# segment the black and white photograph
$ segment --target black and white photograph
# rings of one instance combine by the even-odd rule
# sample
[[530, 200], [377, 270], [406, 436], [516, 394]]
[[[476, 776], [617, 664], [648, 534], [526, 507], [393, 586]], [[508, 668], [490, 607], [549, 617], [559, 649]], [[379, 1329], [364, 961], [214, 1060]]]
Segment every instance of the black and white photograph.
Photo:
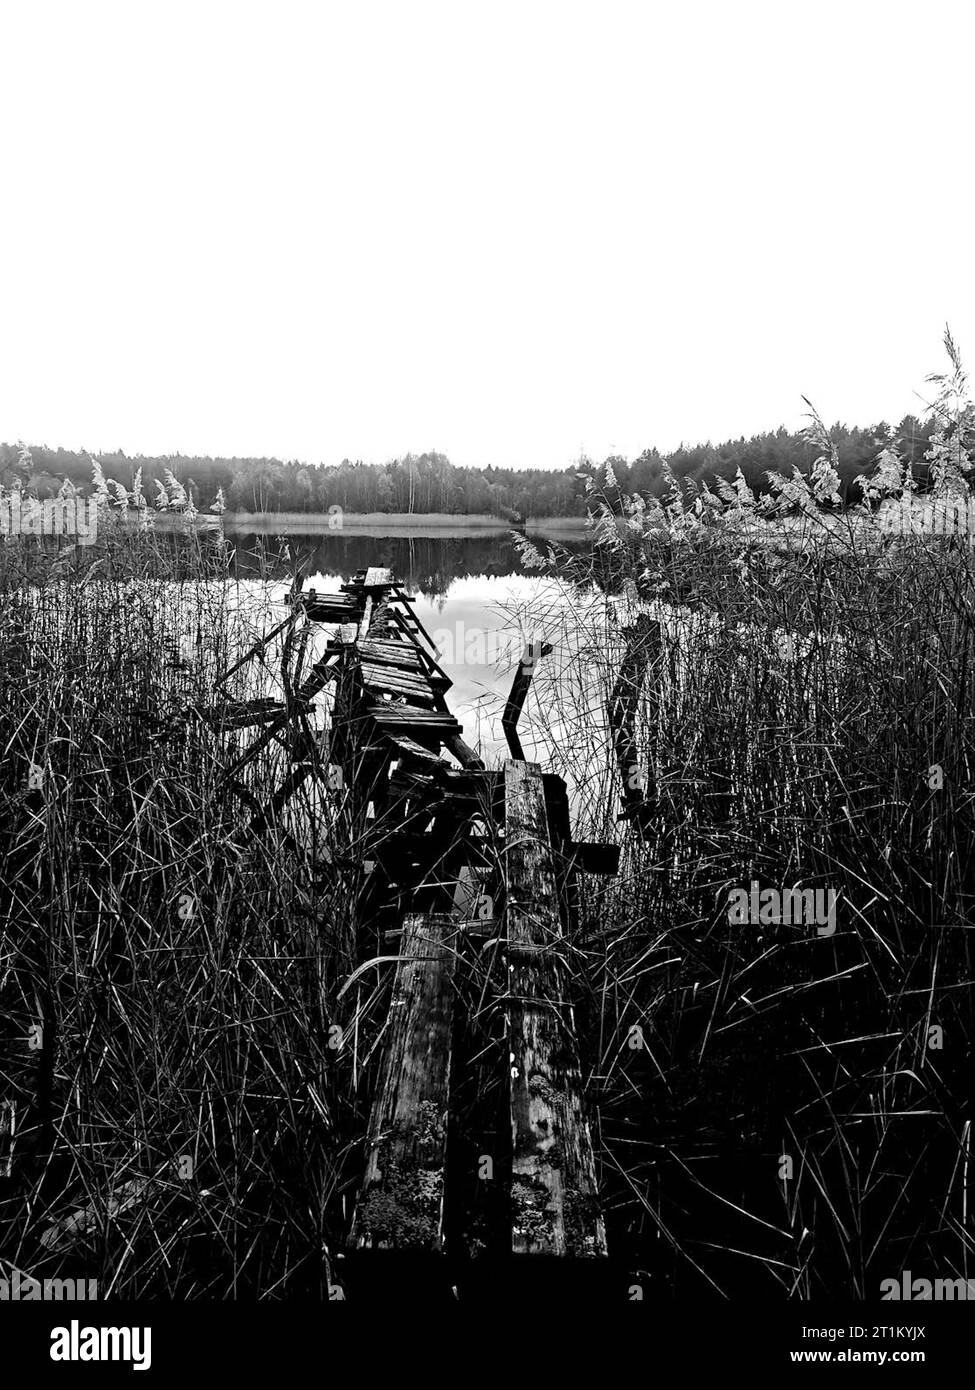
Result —
[[835, 1364], [948, 1369], [966, 1341], [975, 1286], [975, 414], [975, 283], [972, 272], [975, 11], [956, 0], [471, 2], [436, 0], [0, 0], [0, 1045], [0, 1357], [12, 1378], [147, 1372], [174, 1386], [195, 1375], [375, 1374], [374, 1354], [432, 1350], [470, 1312], [477, 1330], [440, 1374], [452, 1380], [500, 1350], [510, 1375], [551, 1376], [554, 1352], [616, 1372], [616, 1325], [639, 1337], [646, 1377]]

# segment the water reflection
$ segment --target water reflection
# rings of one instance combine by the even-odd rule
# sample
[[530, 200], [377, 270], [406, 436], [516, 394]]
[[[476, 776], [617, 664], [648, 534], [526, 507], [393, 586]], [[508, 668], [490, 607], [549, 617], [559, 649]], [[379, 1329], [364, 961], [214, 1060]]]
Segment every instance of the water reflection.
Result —
[[[489, 576], [481, 574], [452, 580], [447, 592], [431, 596], [410, 585], [416, 614], [440, 653], [438, 662], [453, 684], [446, 697], [452, 713], [463, 723], [466, 739], [494, 766], [505, 754], [506, 745], [500, 721], [515, 669], [527, 641], [555, 637], [559, 622], [553, 618], [553, 607], [562, 603], [563, 595], [552, 581], [529, 575], [510, 574]], [[315, 572], [307, 577], [311, 586], [324, 592], [336, 591], [345, 576], [335, 572]], [[526, 755], [531, 758], [535, 743], [526, 717], [522, 730]], [[286, 596], [283, 587], [277, 596], [282, 602]]]
[[[234, 569], [240, 579], [285, 573], [299, 560], [304, 574], [334, 575], [343, 580], [370, 566], [386, 566], [412, 589], [431, 601], [446, 601], [454, 583], [474, 577], [490, 580], [529, 573], [519, 558], [511, 532], [447, 532], [436, 535], [407, 535], [368, 531], [289, 534], [280, 536], [228, 532], [226, 537], [235, 550]], [[551, 539], [578, 556], [589, 550], [588, 537], [578, 532], [532, 533], [530, 539]]]
[[[453, 683], [447, 697], [451, 710], [464, 725], [465, 736], [493, 766], [505, 755], [506, 743], [499, 723], [516, 664], [528, 640], [551, 639], [558, 624], [551, 607], [564, 601], [558, 586], [527, 569], [520, 560], [511, 531], [452, 531], [424, 535], [358, 531], [269, 535], [226, 533], [234, 552], [232, 569], [242, 581], [268, 580], [275, 599], [283, 605], [295, 564], [300, 564], [306, 584], [323, 591], [335, 591], [356, 572], [372, 566], [388, 566], [414, 597], [415, 611], [440, 652], [440, 664]], [[552, 540], [576, 556], [588, 554], [589, 542], [584, 532], [530, 532], [530, 540]], [[527, 711], [521, 733], [527, 757], [532, 757], [535, 744]]]

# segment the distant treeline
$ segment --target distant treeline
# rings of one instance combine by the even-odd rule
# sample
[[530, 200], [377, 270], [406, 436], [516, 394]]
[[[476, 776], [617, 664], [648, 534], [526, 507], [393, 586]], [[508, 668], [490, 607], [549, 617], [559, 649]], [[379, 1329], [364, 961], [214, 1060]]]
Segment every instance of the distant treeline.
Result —
[[[794, 466], [806, 473], [817, 454], [803, 433], [780, 429], [719, 444], [684, 445], [666, 455], [651, 447], [632, 460], [614, 456], [601, 462], [584, 458], [562, 470], [456, 467], [441, 453], [410, 454], [380, 465], [347, 460], [338, 465], [318, 465], [267, 458], [216, 458], [173, 455], [162, 457], [128, 456], [122, 451], [97, 455], [106, 475], [131, 489], [137, 468], [142, 470], [142, 488], [151, 502], [167, 468], [181, 481], [199, 510], [208, 509], [221, 487], [229, 510], [252, 512], [281, 511], [323, 512], [335, 504], [350, 512], [418, 512], [458, 515], [489, 513], [503, 518], [583, 516], [586, 510], [585, 476], [595, 476], [602, 483], [609, 462], [619, 492], [660, 496], [667, 490], [666, 465], [678, 479], [710, 480], [716, 476], [732, 479], [739, 468], [755, 493], [767, 491], [767, 470], [790, 474]], [[883, 446], [895, 446], [903, 458], [911, 458], [919, 481], [925, 477], [924, 455], [935, 424], [908, 415], [894, 428], [883, 422], [868, 428], [833, 426], [844, 501], [859, 500], [855, 476], [869, 470]], [[86, 493], [91, 487], [91, 458], [86, 452], [30, 445], [30, 463], [21, 445], [0, 444], [0, 479], [6, 487], [19, 486], [39, 497], [54, 496], [66, 478]]]

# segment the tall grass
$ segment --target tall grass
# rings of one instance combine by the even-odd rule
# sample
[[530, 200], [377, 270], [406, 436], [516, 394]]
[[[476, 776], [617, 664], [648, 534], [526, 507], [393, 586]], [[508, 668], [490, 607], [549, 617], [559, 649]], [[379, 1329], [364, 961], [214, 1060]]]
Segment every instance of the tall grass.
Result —
[[330, 1279], [328, 1207], [342, 1219], [342, 1130], [358, 1131], [350, 1063], [329, 1048], [329, 987], [352, 968], [341, 947], [341, 882], [321, 882], [320, 867], [284, 817], [271, 816], [261, 835], [246, 834], [247, 821], [281, 781], [291, 750], [272, 741], [239, 773], [233, 770], [256, 744], [252, 732], [221, 736], [187, 711], [273, 690], [278, 671], [271, 657], [252, 664], [217, 697], [215, 682], [268, 623], [253, 585], [236, 585], [205, 537], [158, 538], [105, 527], [96, 551], [61, 558], [32, 542], [4, 546], [0, 591], [2, 747], [0, 751], [0, 1031], [0, 1274], [96, 1278], [101, 1297], [322, 1294]]
[[[908, 1269], [931, 1278], [975, 1275], [968, 1183], [975, 1027], [972, 966], [975, 719], [972, 706], [975, 563], [970, 545], [934, 538], [878, 539], [865, 512], [824, 521], [819, 497], [802, 481], [778, 497], [791, 522], [736, 490], [742, 516], [675, 491], [662, 524], [635, 499], [619, 519], [598, 508], [591, 566], [551, 548], [524, 554], [557, 582], [547, 625], [535, 606], [531, 620], [565, 655], [536, 675], [535, 741], [574, 784], [583, 832], [623, 839], [621, 877], [586, 883], [576, 942], [577, 979], [613, 1248], [641, 1271], [647, 1293], [878, 1298], [882, 1280]], [[836, 935], [784, 925], [731, 925], [728, 892], [755, 880], [764, 888], [830, 888], [839, 894]], [[626, 652], [643, 670], [636, 734], [646, 796], [645, 825], [616, 821], [624, 802], [606, 710]], [[828, 455], [820, 461], [821, 491], [829, 492]]]
[[[633, 498], [620, 518], [597, 508], [591, 561], [553, 545], [524, 555], [549, 575], [550, 610], [520, 614], [523, 628], [557, 641], [534, 679], [536, 754], [572, 784], [576, 837], [620, 840], [620, 877], [585, 880], [567, 948], [612, 1250], [652, 1296], [874, 1297], [886, 1277], [969, 1275], [969, 1123], [975, 1058], [970, 940], [973, 876], [972, 636], [975, 570], [971, 548], [923, 536], [883, 541], [867, 523], [877, 505], [914, 485], [895, 458], [883, 456], [859, 514], [836, 511], [829, 440], [815, 418], [811, 430], [822, 451], [809, 480], [780, 480], [771, 503], [755, 502], [742, 483], [673, 494], [660, 509]], [[297, 627], [263, 648], [258, 639], [288, 613], [287, 594], [265, 574], [239, 584], [206, 537], [162, 537], [109, 526], [91, 554], [65, 554], [35, 543], [0, 548], [0, 830], [0, 1274], [97, 1278], [101, 1296], [327, 1297], [359, 1174], [371, 1073], [382, 1039], [390, 970], [363, 964], [351, 931], [361, 847], [342, 843], [347, 823], [319, 776], [327, 754], [303, 714], [275, 741], [252, 731], [217, 733], [199, 713], [250, 696], [288, 698], [317, 652]], [[471, 1229], [451, 1233], [474, 1251], [500, 1218], [473, 1172], [503, 1105], [503, 1016], [493, 955], [482, 953], [464, 973], [471, 1068], [458, 1093], [451, 1180], [472, 1209]], [[780, 925], [731, 925], [728, 892], [757, 878], [763, 887], [825, 887], [840, 893], [835, 936]], [[607, 710], [624, 661], [641, 672], [636, 729], [645, 813], [626, 821]], [[970, 407], [955, 400], [932, 447], [941, 490], [965, 483]], [[296, 758], [315, 772], [287, 809], [273, 795]], [[216, 679], [257, 646], [255, 657], [221, 685]], [[960, 363], [940, 392], [957, 394]]]

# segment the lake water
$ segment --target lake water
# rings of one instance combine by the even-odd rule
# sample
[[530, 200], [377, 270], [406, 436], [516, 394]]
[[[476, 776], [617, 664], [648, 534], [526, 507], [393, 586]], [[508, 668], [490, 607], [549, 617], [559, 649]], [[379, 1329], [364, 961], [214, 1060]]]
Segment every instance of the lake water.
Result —
[[[307, 587], [334, 592], [358, 571], [371, 566], [388, 566], [413, 596], [416, 614], [441, 652], [440, 664], [454, 685], [446, 697], [452, 712], [463, 723], [466, 739], [493, 763], [506, 748], [499, 717], [511, 686], [514, 669], [528, 639], [552, 638], [558, 624], [552, 609], [561, 599], [554, 586], [523, 566], [510, 531], [468, 533], [446, 529], [437, 535], [349, 531], [292, 534], [280, 536], [226, 533], [235, 550], [234, 569], [240, 579], [258, 579], [262, 574], [281, 575], [300, 562]], [[584, 531], [532, 532], [533, 541], [551, 540], [574, 554], [584, 554], [590, 546]], [[521, 727], [526, 756], [532, 757], [535, 744], [527, 718]]]

